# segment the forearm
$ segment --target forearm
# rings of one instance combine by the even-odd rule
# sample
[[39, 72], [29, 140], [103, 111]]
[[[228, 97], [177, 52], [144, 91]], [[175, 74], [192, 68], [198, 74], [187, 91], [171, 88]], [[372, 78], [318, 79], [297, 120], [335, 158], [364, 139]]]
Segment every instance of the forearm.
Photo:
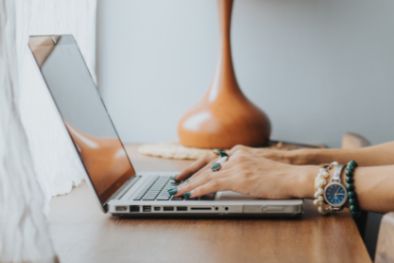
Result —
[[316, 164], [329, 163], [333, 161], [337, 161], [340, 163], [346, 163], [351, 160], [356, 160], [360, 166], [370, 166], [387, 165], [394, 164], [394, 142], [387, 143], [363, 148], [355, 149], [304, 149], [289, 151], [289, 159], [291, 159], [291, 162], [295, 164]]
[[358, 197], [359, 203], [362, 210], [380, 212], [385, 212], [394, 211], [394, 165], [387, 166], [382, 166], [360, 167], [356, 169], [354, 178], [355, 184], [356, 193]]
[[[390, 165], [386, 166], [378, 166], [360, 167], [355, 170], [354, 178], [355, 188], [359, 203], [361, 209], [366, 211], [385, 212], [394, 211], [394, 165]], [[293, 166], [287, 185], [287, 188], [291, 196], [295, 198], [313, 198], [314, 190], [314, 180], [320, 166], [312, 165], [306, 166]]]

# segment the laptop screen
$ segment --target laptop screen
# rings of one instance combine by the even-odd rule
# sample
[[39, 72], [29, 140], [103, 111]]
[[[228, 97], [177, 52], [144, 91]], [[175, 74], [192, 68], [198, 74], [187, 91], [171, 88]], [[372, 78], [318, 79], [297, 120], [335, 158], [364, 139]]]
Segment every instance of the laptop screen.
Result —
[[60, 36], [35, 36], [30, 38], [29, 46], [60, 114], [63, 119], [65, 126], [77, 150], [88, 175], [91, 183], [103, 206], [112, 194], [118, 190], [126, 181], [135, 175], [134, 169], [129, 159], [126, 151], [113, 125], [112, 121], [98, 92], [85, 62], [74, 39], [70, 34]]

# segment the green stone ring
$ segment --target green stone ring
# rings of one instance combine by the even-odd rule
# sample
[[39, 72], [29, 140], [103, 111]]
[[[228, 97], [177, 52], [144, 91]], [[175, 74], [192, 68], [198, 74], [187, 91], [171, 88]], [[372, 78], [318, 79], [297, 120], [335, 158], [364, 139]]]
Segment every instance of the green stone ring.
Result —
[[222, 157], [229, 157], [229, 156], [224, 150], [220, 149], [214, 149], [214, 152], [217, 156]]
[[224, 150], [220, 149], [216, 149], [215, 148], [214, 153], [219, 157], [218, 160], [213, 163], [212, 162], [211, 169], [213, 172], [217, 172], [217, 171], [221, 170], [222, 166], [222, 164], [228, 160], [229, 158], [229, 156]]
[[215, 172], [219, 171], [222, 167], [220, 163], [219, 162], [215, 162], [211, 165], [211, 169], [214, 173]]

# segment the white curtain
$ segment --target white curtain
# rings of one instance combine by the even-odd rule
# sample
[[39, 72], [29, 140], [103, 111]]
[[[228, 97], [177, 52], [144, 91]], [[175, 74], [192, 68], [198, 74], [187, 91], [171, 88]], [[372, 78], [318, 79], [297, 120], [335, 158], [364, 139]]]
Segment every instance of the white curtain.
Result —
[[84, 172], [46, 88], [27, 46], [28, 36], [32, 34], [56, 34], [65, 33], [74, 34], [92, 73], [94, 73], [95, 57], [95, 26], [96, 0], [0, 0], [0, 262], [54, 262], [56, 258], [50, 236], [48, 224], [44, 211], [48, 204], [50, 197], [54, 195], [68, 193], [73, 187], [81, 182]]
[[73, 187], [81, 182], [84, 172], [73, 146], [68, 137], [48, 92], [30, 51], [27, 46], [28, 35], [57, 34], [73, 34], [77, 41], [93, 76], [95, 76], [95, 44], [96, 0], [37, 0], [27, 1], [19, 0], [17, 5], [18, 37], [18, 42], [22, 44], [19, 50], [21, 54], [21, 85], [20, 106], [23, 123], [26, 129], [33, 158], [39, 181], [44, 191], [46, 200], [55, 195], [69, 193]]
[[49, 235], [46, 219], [43, 213], [43, 198], [41, 190], [37, 182], [25, 132], [22, 125], [20, 111], [17, 104], [17, 98], [20, 93], [19, 71], [20, 65], [18, 60], [17, 43], [15, 31], [16, 17], [15, 0], [0, 0], [0, 97], [0, 223], [1, 227], [0, 246], [0, 261], [11, 262], [31, 261], [36, 262], [50, 262], [54, 260], [54, 252]]

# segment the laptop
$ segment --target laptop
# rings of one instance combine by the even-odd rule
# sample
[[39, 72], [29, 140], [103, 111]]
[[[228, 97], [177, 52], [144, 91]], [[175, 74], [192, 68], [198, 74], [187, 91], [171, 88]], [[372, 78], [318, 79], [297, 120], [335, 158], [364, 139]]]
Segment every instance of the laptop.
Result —
[[31, 36], [29, 40], [29, 46], [66, 129], [85, 169], [88, 183], [93, 190], [104, 212], [121, 217], [251, 217], [266, 217], [270, 216], [291, 217], [300, 216], [303, 212], [303, 200], [265, 200], [252, 198], [228, 191], [220, 192], [192, 200], [170, 195], [167, 190], [177, 184], [174, 179], [175, 172], [171, 173], [158, 171], [154, 173], [139, 173], [135, 169], [117, 132], [76, 42], [72, 35], [51, 35], [49, 36]]

